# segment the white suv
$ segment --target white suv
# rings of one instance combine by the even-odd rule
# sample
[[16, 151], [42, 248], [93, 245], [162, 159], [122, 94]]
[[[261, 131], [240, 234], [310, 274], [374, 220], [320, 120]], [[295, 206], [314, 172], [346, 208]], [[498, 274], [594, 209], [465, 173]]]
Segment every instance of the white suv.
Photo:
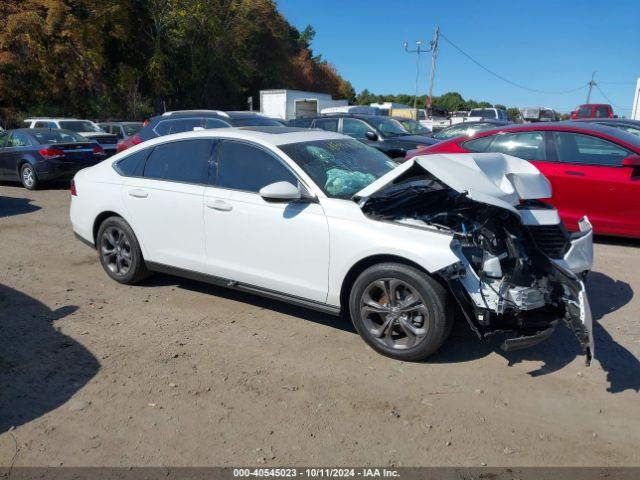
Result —
[[398, 166], [380, 152], [349, 137], [331, 132], [275, 127], [250, 127], [190, 132], [158, 138], [136, 146], [76, 175], [72, 185], [71, 220], [76, 236], [97, 249], [102, 266], [111, 278], [127, 285], [142, 281], [151, 271], [171, 273], [266, 296], [331, 313], [348, 315], [365, 341], [381, 353], [403, 360], [420, 360], [435, 352], [449, 335], [455, 315], [461, 311], [473, 330], [482, 338], [508, 331], [503, 347], [508, 350], [533, 345], [550, 336], [561, 318], [574, 330], [588, 358], [593, 350], [591, 318], [583, 284], [571, 270], [582, 272], [591, 268], [591, 232], [587, 221], [579, 238], [564, 237], [566, 255], [551, 261], [531, 235], [528, 227], [544, 225], [565, 232], [555, 209], [534, 200], [551, 196], [549, 183], [529, 162], [500, 154], [432, 155], [414, 158]]

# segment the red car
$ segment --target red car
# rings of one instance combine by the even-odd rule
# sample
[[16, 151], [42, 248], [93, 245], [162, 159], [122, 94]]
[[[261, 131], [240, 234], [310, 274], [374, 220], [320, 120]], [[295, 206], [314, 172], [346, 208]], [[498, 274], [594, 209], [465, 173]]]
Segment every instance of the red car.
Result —
[[640, 237], [640, 137], [612, 127], [580, 122], [560, 122], [556, 123], [540, 123], [508, 127], [481, 132], [472, 137], [458, 137], [423, 149], [410, 152], [407, 157], [437, 153], [500, 152], [531, 161], [549, 180], [552, 186], [553, 197], [547, 200], [556, 207], [569, 230], [577, 231], [580, 218], [586, 214], [594, 228], [594, 233], [630, 237]]
[[613, 110], [611, 105], [607, 104], [581, 104], [571, 115], [571, 120], [586, 118], [614, 118]]

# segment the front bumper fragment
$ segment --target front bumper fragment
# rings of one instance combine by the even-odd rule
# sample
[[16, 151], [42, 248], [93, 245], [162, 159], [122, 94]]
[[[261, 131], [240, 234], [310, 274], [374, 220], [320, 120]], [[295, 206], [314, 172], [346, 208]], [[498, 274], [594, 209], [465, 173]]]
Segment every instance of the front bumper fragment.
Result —
[[562, 259], [552, 260], [557, 264], [563, 268], [570, 271], [579, 276], [583, 276], [591, 270], [593, 265], [593, 229], [588, 219], [585, 215], [578, 223], [580, 231], [572, 235], [570, 241], [570, 246], [566, 253]]

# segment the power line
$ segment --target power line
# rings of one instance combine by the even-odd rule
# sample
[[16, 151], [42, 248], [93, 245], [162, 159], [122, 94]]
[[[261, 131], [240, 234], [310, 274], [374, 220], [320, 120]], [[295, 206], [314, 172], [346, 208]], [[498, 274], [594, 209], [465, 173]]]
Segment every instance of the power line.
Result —
[[625, 107], [620, 106], [613, 103], [609, 98], [602, 90], [597, 83], [595, 86], [600, 93], [608, 102], [610, 104], [617, 109], [626, 110], [631, 110], [631, 108]]
[[602, 84], [619, 85], [636, 85], [637, 82], [629, 81], [600, 81], [598, 82]]
[[567, 94], [576, 92], [587, 88], [587, 84], [576, 88], [558, 91], [550, 91], [534, 89], [512, 81], [506, 78], [485, 66], [476, 60], [451, 41], [449, 38], [442, 33], [439, 35], [446, 40], [450, 45], [471, 61], [484, 70], [499, 79], [511, 85], [521, 89], [536, 93], [547, 94]]

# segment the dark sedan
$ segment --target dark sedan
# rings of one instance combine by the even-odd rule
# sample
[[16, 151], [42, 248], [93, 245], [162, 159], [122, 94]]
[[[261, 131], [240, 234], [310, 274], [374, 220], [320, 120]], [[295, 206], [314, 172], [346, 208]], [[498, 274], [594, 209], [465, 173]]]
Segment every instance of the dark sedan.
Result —
[[511, 124], [507, 121], [493, 120], [484, 120], [480, 121], [476, 121], [459, 123], [443, 129], [433, 135], [433, 138], [439, 141], [443, 141], [462, 136], [466, 136], [468, 137], [473, 136], [477, 133], [483, 131], [502, 127]]
[[617, 128], [637, 136], [640, 136], [640, 120], [635, 120], [623, 118], [590, 118], [586, 119], [571, 120], [573, 121], [582, 123], [583, 122], [599, 124], [604, 125], [611, 127]]
[[44, 182], [56, 179], [71, 178], [75, 173], [83, 168], [93, 165], [105, 158], [105, 153], [102, 147], [95, 142], [69, 130], [55, 129], [19, 129], [0, 132], [0, 180], [9, 181], [20, 181], [25, 188], [32, 190], [36, 189]]
[[437, 141], [427, 136], [419, 135], [413, 135], [398, 121], [387, 116], [342, 114], [332, 114], [310, 119], [297, 119], [289, 121], [289, 126], [305, 128], [318, 128], [341, 133], [352, 137], [364, 143], [381, 151], [397, 162], [403, 162], [407, 152], [414, 149], [430, 146]]

